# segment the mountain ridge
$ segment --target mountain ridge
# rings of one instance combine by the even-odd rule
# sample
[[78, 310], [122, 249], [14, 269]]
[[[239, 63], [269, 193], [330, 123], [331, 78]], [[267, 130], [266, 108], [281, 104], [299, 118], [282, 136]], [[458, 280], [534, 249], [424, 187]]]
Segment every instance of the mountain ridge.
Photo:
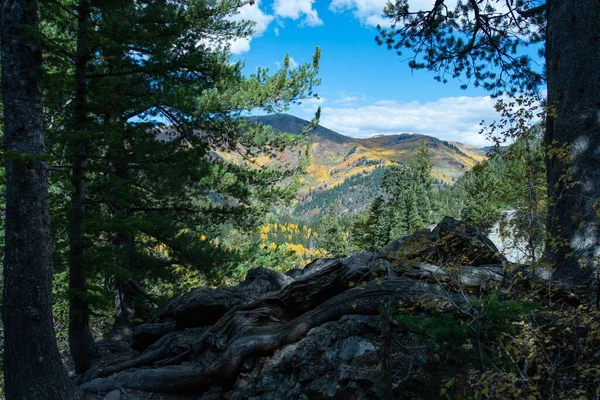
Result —
[[[305, 184], [299, 194], [299, 209], [306, 215], [318, 215], [326, 208], [330, 208], [327, 203], [335, 204], [335, 212], [361, 212], [377, 194], [377, 188], [382, 175], [381, 168], [396, 163], [410, 163], [416, 149], [424, 142], [431, 151], [432, 175], [440, 183], [453, 184], [475, 165], [486, 158], [486, 151], [477, 147], [420, 134], [403, 133], [392, 135], [380, 135], [369, 138], [353, 138], [339, 133], [331, 129], [318, 125], [310, 134], [310, 163], [305, 176]], [[271, 126], [276, 133], [300, 134], [309, 121], [289, 114], [277, 114], [251, 117], [251, 121]], [[293, 155], [293, 151], [281, 157], [289, 161]], [[361, 187], [368, 183], [369, 191]]]
[[[409, 162], [412, 157], [412, 151], [424, 141], [432, 152], [435, 177], [446, 183], [451, 183], [459, 178], [476, 163], [486, 159], [486, 149], [453, 141], [442, 140], [432, 136], [420, 134], [406, 133], [387, 135], [378, 135], [368, 138], [352, 138], [320, 125], [311, 132], [311, 144], [313, 152], [316, 151], [313, 165], [331, 166], [348, 167], [352, 162], [348, 162], [349, 158], [358, 159], [357, 155], [373, 160], [379, 160], [385, 163]], [[278, 133], [300, 134], [309, 121], [289, 114], [275, 114], [271, 115], [250, 117], [252, 121], [270, 126]]]

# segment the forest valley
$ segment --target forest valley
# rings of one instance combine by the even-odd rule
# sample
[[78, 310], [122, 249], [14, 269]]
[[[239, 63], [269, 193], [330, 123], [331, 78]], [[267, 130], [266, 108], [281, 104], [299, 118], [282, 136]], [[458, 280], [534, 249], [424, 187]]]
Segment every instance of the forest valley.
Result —
[[[407, 0], [392, 1], [383, 9], [391, 27], [380, 27], [376, 42], [400, 55], [411, 54], [410, 68], [430, 70], [440, 82], [456, 78], [490, 91], [497, 99], [498, 120], [481, 128], [496, 145], [486, 150], [420, 135], [407, 134], [358, 140], [319, 126], [320, 108], [310, 122], [284, 114], [290, 106], [317, 95], [321, 50], [317, 47], [310, 63], [294, 66], [287, 55], [276, 72], [263, 68], [245, 75], [243, 62], [231, 62], [231, 41], [251, 35], [254, 23], [234, 18], [241, 7], [254, 5], [254, 0], [179, 1], [7, 0], [0, 2], [2, 146], [0, 227], [3, 279], [0, 399], [297, 399], [346, 398], [600, 399], [600, 17], [600, 3], [592, 0], [462, 0], [453, 10], [436, 0], [429, 10], [415, 12]], [[542, 71], [522, 51], [526, 45], [541, 45], [546, 63]]]

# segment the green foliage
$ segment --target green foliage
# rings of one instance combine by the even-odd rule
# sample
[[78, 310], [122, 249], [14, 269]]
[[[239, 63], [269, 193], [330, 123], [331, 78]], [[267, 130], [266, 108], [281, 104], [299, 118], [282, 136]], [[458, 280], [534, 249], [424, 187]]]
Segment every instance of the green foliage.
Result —
[[[422, 187], [427, 192], [431, 190], [433, 178], [431, 174], [432, 172], [433, 165], [431, 160], [432, 154], [426, 144], [426, 141], [422, 141], [417, 149], [413, 158], [410, 163], [410, 168], [415, 174], [420, 187]], [[454, 146], [454, 150], [461, 154], [465, 155]]]
[[[74, 131], [72, 125], [74, 112], [72, 99], [75, 82], [73, 58], [77, 35], [76, 2], [62, 1], [58, 4], [43, 3], [41, 13], [45, 47], [45, 113], [51, 168], [51, 210], [57, 276], [55, 312], [66, 328], [67, 304], [66, 274], [68, 255], [68, 229], [70, 196], [73, 190], [68, 174], [73, 157], [85, 142], [87, 193], [84, 228], [89, 301], [94, 313], [99, 315], [92, 328], [100, 335], [114, 304], [114, 286], [116, 278], [129, 277], [138, 280], [157, 304], [202, 284], [218, 284], [243, 275], [236, 267], [263, 248], [255, 241], [245, 246], [234, 244], [232, 232], [241, 232], [241, 236], [253, 237], [273, 206], [290, 203], [295, 197], [308, 157], [306, 152], [296, 165], [281, 166], [274, 162], [258, 163], [260, 157], [274, 160], [277, 153], [288, 146], [299, 148], [307, 145], [306, 135], [281, 135], [247, 117], [252, 111], [280, 112], [304, 98], [315, 96], [320, 55], [318, 47], [311, 62], [292, 69], [287, 55], [278, 71], [260, 70], [244, 76], [242, 62], [230, 63], [229, 44], [233, 39], [249, 36], [253, 23], [231, 19], [247, 1], [216, 2], [158, 1], [154, 2], [116, 1], [93, 3], [88, 35], [82, 38], [92, 53], [87, 67], [88, 91], [85, 129]], [[232, 160], [221, 157], [226, 153], [239, 153], [239, 159]], [[305, 133], [315, 127], [319, 113], [305, 129]]]
[[360, 249], [372, 251], [377, 251], [388, 243], [390, 238], [390, 221], [389, 216], [385, 214], [385, 202], [382, 196], [378, 196], [373, 201], [367, 213], [361, 215], [353, 225], [352, 229], [351, 238], [352, 244]]
[[410, 167], [402, 165], [395, 165], [385, 168], [381, 182], [381, 190], [384, 194], [374, 199], [366, 213], [358, 218], [353, 227], [351, 241], [357, 248], [377, 251], [391, 240], [412, 234], [428, 225], [432, 219], [432, 208], [430, 199], [433, 195], [433, 180], [431, 176], [432, 165], [430, 159], [431, 153], [423, 142], [417, 150]]
[[[513, 93], [524, 90], [533, 90], [543, 82], [543, 76], [533, 68], [534, 62], [530, 56], [520, 53], [523, 47], [541, 42], [544, 38], [545, 25], [544, 8], [532, 1], [496, 2], [462, 1], [452, 10], [442, 1], [437, 1], [423, 11], [414, 10], [415, 5], [409, 0], [398, 0], [388, 3], [384, 9], [384, 13], [390, 20], [391, 26], [387, 28], [379, 27], [378, 43], [400, 55], [406, 52], [414, 52], [415, 56], [410, 58], [409, 66], [414, 69], [425, 69], [435, 72], [435, 80], [446, 83], [449, 76], [455, 78], [464, 77], [466, 82], [461, 87], [466, 88], [469, 82], [498, 94], [505, 92]], [[505, 5], [508, 10], [500, 9]]]
[[[366, 174], [356, 174], [346, 179], [340, 184], [330, 189], [313, 192], [301, 195], [299, 204], [293, 210], [294, 215], [308, 221], [312, 220], [311, 216], [316, 213], [315, 218], [319, 216], [318, 210], [330, 210], [336, 216], [340, 216], [348, 212], [363, 211], [373, 198], [382, 193], [381, 184], [385, 168], [382, 166], [377, 166], [373, 171]], [[355, 166], [379, 165], [379, 162], [362, 159], [357, 162]]]
[[349, 234], [341, 227], [337, 219], [329, 215], [326, 215], [320, 219], [317, 226], [317, 230], [319, 237], [318, 243], [319, 247], [323, 249], [333, 257], [338, 257], [349, 254], [350, 244], [348, 238]]
[[401, 309], [395, 319], [402, 326], [411, 331], [424, 337], [429, 345], [436, 350], [453, 351], [459, 348], [464, 348], [465, 343], [473, 343], [477, 338], [494, 341], [515, 332], [514, 321], [530, 315], [540, 306], [530, 301], [513, 301], [504, 299], [500, 291], [493, 290], [481, 299], [470, 303], [466, 309], [455, 314], [441, 313], [432, 310], [423, 315], [404, 314]]
[[[483, 377], [488, 369], [497, 371], [501, 368], [511, 374], [514, 367], [501, 344], [505, 342], [510, 343], [511, 338], [516, 334], [522, 321], [527, 320], [540, 306], [528, 300], [517, 301], [505, 299], [500, 291], [494, 289], [480, 299], [456, 308], [449, 312], [441, 313], [427, 307], [424, 312], [416, 314], [414, 309], [405, 310], [399, 309], [395, 319], [402, 329], [411, 332], [421, 338], [423, 344], [436, 354], [439, 363], [458, 363], [462, 365], [462, 370], [477, 377]], [[442, 396], [452, 393], [456, 396], [465, 396], [473, 393], [473, 389], [451, 390], [457, 379], [473, 379], [456, 376], [442, 386], [440, 392]], [[465, 363], [478, 368], [480, 375], [475, 374], [474, 369], [465, 366]]]
[[501, 191], [499, 173], [495, 170], [493, 165], [486, 161], [486, 162], [479, 164], [466, 174], [461, 183], [465, 195], [464, 206], [462, 213], [464, 220], [469, 223], [480, 228], [485, 232], [489, 231], [492, 227], [500, 218], [502, 214], [502, 208], [506, 205], [505, 198]]
[[434, 313], [413, 315], [400, 313], [394, 317], [396, 322], [403, 328], [423, 337], [425, 341], [432, 349], [437, 350], [444, 349], [450, 351], [462, 348], [467, 341], [471, 339], [472, 335], [464, 321], [450, 314]]

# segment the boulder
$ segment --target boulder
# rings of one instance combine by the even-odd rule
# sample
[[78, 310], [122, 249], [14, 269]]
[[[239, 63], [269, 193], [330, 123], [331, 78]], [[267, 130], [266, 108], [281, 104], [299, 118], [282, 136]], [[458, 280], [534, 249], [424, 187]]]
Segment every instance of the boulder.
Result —
[[418, 232], [414, 235], [395, 240], [383, 248], [380, 252], [381, 256], [389, 260], [410, 260], [423, 262], [435, 265], [482, 266], [487, 265], [500, 265], [508, 261], [498, 250], [492, 241], [475, 227], [450, 217], [445, 217], [432, 231], [425, 230]]

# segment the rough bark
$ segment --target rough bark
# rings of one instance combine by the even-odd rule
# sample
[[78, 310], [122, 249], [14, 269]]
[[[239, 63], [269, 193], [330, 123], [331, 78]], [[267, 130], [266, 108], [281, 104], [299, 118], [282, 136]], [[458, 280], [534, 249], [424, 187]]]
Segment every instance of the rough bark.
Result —
[[39, 22], [37, 1], [14, 0], [2, 2], [0, 25], [2, 32], [2, 88], [4, 109], [6, 164], [6, 238], [4, 266], [4, 293], [2, 311], [5, 335], [4, 357], [5, 391], [7, 399], [77, 399], [78, 394], [61, 363], [53, 330], [51, 285], [53, 272], [48, 197], [47, 168], [43, 161], [45, 146], [42, 113], [42, 61], [41, 48], [36, 36]]
[[[130, 217], [130, 205], [128, 199], [113, 196], [110, 201], [113, 211], [113, 217], [120, 225], [112, 243], [116, 247], [115, 256], [115, 268], [117, 272], [115, 279], [115, 321], [110, 336], [114, 338], [130, 338], [135, 324], [137, 300], [141, 294], [139, 285], [128, 276], [132, 273], [135, 255], [135, 238], [126, 225]], [[126, 147], [126, 137], [122, 136], [112, 149], [113, 160], [111, 163], [118, 185], [126, 185], [129, 178], [129, 165]]]
[[90, 59], [89, 38], [91, 4], [90, 0], [80, 0], [78, 8], [78, 26], [77, 49], [75, 67], [75, 87], [73, 125], [71, 148], [73, 160], [71, 179], [73, 190], [71, 197], [71, 209], [69, 221], [69, 237], [70, 245], [69, 268], [69, 345], [75, 368], [75, 372], [79, 374], [85, 372], [92, 364], [97, 353], [95, 343], [89, 327], [89, 303], [87, 297], [87, 279], [85, 259], [85, 240], [83, 226], [85, 215], [87, 152], [88, 141], [85, 137], [88, 119], [88, 106], [89, 80], [87, 76]]
[[136, 316], [136, 299], [139, 299], [140, 294], [138, 290], [139, 287], [133, 279], [122, 277], [117, 277], [115, 287], [115, 320], [111, 334], [113, 336], [117, 335], [122, 338], [130, 338], [133, 332]]
[[549, 114], [546, 127], [546, 144], [553, 149], [569, 146], [570, 158], [547, 157], [548, 187], [550, 202], [547, 230], [551, 240], [547, 247], [549, 264], [556, 269], [555, 277], [573, 287], [580, 287], [591, 297], [593, 292], [594, 274], [600, 255], [600, 223], [598, 203], [600, 196], [600, 88], [600, 3], [596, 0], [549, 0], [547, 11], [546, 64], [547, 69]]

